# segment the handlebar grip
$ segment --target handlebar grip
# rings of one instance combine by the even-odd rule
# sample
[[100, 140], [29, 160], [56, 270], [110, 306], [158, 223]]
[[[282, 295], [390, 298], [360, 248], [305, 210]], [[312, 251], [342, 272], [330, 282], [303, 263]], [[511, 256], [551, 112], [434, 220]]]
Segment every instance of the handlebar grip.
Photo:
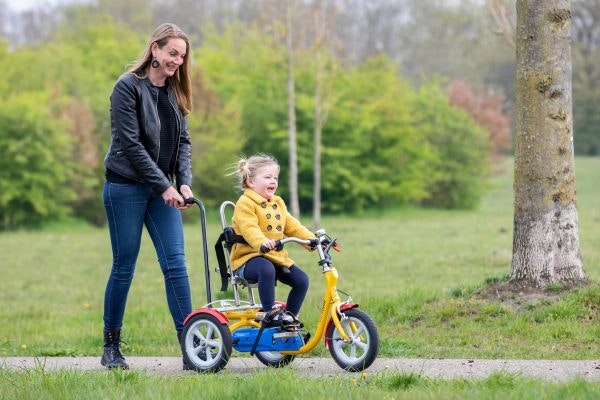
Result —
[[184, 204], [195, 204], [199, 201], [197, 199], [193, 197], [189, 197], [189, 198], [184, 199]]

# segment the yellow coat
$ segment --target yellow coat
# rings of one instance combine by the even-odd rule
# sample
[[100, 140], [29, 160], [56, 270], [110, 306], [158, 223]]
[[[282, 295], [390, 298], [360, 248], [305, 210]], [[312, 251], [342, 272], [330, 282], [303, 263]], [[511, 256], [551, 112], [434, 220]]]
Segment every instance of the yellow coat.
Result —
[[260, 253], [260, 247], [266, 240], [271, 239], [277, 240], [292, 236], [304, 239], [316, 238], [314, 234], [300, 223], [297, 219], [288, 213], [287, 208], [282, 198], [274, 195], [269, 201], [250, 189], [245, 189], [236, 204], [233, 216], [232, 226], [236, 234], [243, 236], [248, 244], [237, 243], [233, 245], [231, 252], [231, 265], [233, 270], [240, 268], [249, 260], [257, 256], [262, 256], [279, 266], [289, 267], [295, 263], [289, 258], [286, 249], [280, 251], [272, 250], [267, 253]]

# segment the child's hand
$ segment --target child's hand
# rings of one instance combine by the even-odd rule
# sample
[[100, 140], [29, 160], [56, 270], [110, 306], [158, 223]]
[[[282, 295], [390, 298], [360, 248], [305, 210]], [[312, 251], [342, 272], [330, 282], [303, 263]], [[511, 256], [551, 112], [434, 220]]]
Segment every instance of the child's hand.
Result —
[[271, 239], [266, 241], [261, 244], [261, 249], [267, 249], [267, 252], [276, 248], [277, 244], [276, 245], [276, 240]]

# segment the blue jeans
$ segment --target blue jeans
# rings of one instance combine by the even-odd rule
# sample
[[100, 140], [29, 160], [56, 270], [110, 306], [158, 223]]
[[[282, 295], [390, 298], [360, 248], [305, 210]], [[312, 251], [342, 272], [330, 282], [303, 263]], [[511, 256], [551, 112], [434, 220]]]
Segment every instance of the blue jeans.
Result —
[[273, 265], [270, 261], [263, 257], [254, 257], [243, 266], [243, 278], [257, 281], [259, 294], [263, 310], [268, 311], [272, 308], [275, 302], [275, 284], [277, 280], [291, 287], [286, 304], [286, 309], [297, 316], [300, 310], [309, 287], [309, 279], [307, 274], [295, 264], [288, 268]]
[[108, 221], [113, 257], [112, 268], [105, 291], [104, 308], [104, 330], [111, 331], [121, 329], [128, 294], [131, 284], [140, 247], [143, 226], [145, 225], [153, 242], [164, 278], [167, 302], [176, 330], [182, 330], [184, 320], [191, 311], [191, 301], [190, 288], [184, 254], [184, 241], [182, 220], [180, 211], [165, 204], [160, 194], [155, 193], [148, 184], [129, 184], [113, 183], [108, 181], [104, 183], [103, 200]]

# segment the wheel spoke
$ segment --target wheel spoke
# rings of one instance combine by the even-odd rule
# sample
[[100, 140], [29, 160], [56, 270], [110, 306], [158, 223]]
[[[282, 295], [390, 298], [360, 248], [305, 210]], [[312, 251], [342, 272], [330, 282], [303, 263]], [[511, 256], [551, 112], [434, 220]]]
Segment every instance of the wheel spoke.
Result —
[[193, 332], [193, 333], [196, 338], [199, 339], [200, 342], [204, 342], [206, 339], [203, 335], [199, 328]]
[[194, 348], [193, 347], [193, 351], [196, 356], [199, 356], [201, 352], [205, 351], [205, 348], [201, 346], [199, 346]]
[[350, 320], [346, 320], [342, 322], [342, 326], [344, 329], [344, 331], [348, 337], [349, 338], [353, 340], [353, 341], [360, 340], [360, 336], [365, 332], [365, 328], [362, 324], [358, 324], [354, 321]]
[[212, 325], [209, 325], [207, 328], [206, 336], [207, 340], [213, 338], [214, 333], [214, 329]]
[[219, 353], [214, 353], [209, 350], [211, 349], [205, 349], [205, 353], [206, 359], [207, 362], [212, 361], [216, 358], [214, 356], [218, 354]]
[[357, 358], [356, 353], [356, 346], [351, 344], [350, 347], [350, 358], [354, 360], [355, 359]]
[[221, 342], [218, 340], [207, 340], [206, 343], [207, 347], [218, 349], [220, 349], [222, 346], [222, 342]]
[[367, 343], [363, 341], [356, 341], [352, 344], [357, 347], [358, 347], [365, 352], [367, 351], [369, 346], [368, 343]]
[[[360, 327], [353, 332], [352, 333], [352, 334], [348, 336], [355, 340], [355, 341], [359, 339], [363, 332], [365, 332], [364, 326], [361, 325]], [[355, 326], [356, 326], [356, 324], [352, 324]]]

